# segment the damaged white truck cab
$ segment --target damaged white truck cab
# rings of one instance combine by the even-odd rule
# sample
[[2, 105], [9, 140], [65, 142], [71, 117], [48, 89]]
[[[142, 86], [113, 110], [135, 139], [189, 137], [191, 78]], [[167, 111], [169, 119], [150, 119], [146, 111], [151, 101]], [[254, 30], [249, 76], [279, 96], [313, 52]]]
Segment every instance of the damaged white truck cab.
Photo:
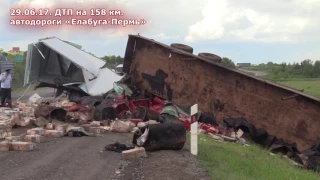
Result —
[[113, 88], [113, 83], [120, 80], [123, 77], [107, 68], [101, 68], [105, 65], [104, 61], [56, 37], [52, 37], [41, 39], [35, 43], [29, 44], [27, 53], [24, 83], [25, 86], [31, 83], [38, 83], [36, 88], [45, 87], [57, 88], [56, 97], [60, 95], [64, 92], [68, 93], [70, 100], [83, 96], [89, 95], [92, 96], [97, 96], [102, 95]]

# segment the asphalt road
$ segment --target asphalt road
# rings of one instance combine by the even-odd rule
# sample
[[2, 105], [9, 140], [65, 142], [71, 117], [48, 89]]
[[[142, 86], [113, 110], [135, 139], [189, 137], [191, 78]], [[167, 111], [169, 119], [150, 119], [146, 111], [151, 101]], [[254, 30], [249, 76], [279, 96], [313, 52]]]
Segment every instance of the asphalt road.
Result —
[[119, 153], [105, 152], [103, 150], [105, 145], [114, 141], [115, 140], [122, 142], [126, 140], [129, 134], [109, 134], [102, 137], [83, 137], [79, 138], [71, 137], [67, 137], [52, 139], [45, 143], [39, 144], [36, 150], [28, 152], [20, 152], [12, 151], [0, 153], [0, 179], [6, 180], [21, 179], [29, 180], [34, 179], [34, 180], [55, 179], [65, 180], [70, 179], [88, 179], [113, 179], [120, 160], [121, 158]]
[[122, 160], [121, 153], [118, 153], [104, 150], [105, 146], [116, 141], [123, 143], [130, 144], [132, 135], [128, 133], [123, 134], [109, 133], [101, 137], [74, 137], [52, 138], [47, 142], [39, 144], [34, 151], [24, 152], [14, 151], [0, 152], [0, 179], [5, 180], [82, 180], [131, 180], [138, 179], [155, 180], [175, 180], [179, 179], [186, 180], [192, 180], [209, 179], [207, 175], [202, 169], [198, 167], [196, 159], [185, 149], [178, 151], [161, 151], [149, 153], [147, 158], [142, 158], [126, 161]]
[[[132, 142], [132, 133], [113, 133], [109, 132], [101, 137], [73, 137], [49, 138], [46, 142], [38, 144], [34, 151], [24, 152], [16, 151], [0, 152], [0, 179], [3, 180], [92, 180], [138, 180], [142, 179], [151, 180], [208, 180], [209, 178], [206, 172], [200, 168], [195, 157], [190, 154], [186, 145], [184, 149], [179, 151], [159, 151], [148, 153], [148, 158], [139, 158], [127, 161], [122, 159], [121, 153], [106, 151], [103, 148], [108, 144], [119, 142], [128, 145]], [[24, 128], [17, 128], [13, 129], [13, 135], [17, 135], [25, 132], [29, 127]]]
[[257, 76], [264, 76], [268, 74], [266, 72], [258, 71], [249, 70], [242, 68], [241, 68], [238, 70], [250, 73], [254, 73], [256, 77]]
[[55, 93], [53, 88], [40, 88], [35, 91], [30, 89], [23, 95], [24, 92], [15, 93], [14, 91], [12, 94], [12, 101], [14, 102], [18, 99], [20, 98], [20, 101], [25, 101], [29, 99], [29, 97], [36, 93], [38, 93], [41, 97], [48, 98], [54, 98]]

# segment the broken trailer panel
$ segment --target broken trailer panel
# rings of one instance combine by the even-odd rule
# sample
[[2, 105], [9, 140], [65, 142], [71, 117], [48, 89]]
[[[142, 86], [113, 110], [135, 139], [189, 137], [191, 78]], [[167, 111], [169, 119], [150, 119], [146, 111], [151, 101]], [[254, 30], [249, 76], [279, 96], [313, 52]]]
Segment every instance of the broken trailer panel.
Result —
[[[199, 54], [199, 56], [192, 54], [190, 48], [182, 48], [175, 46], [169, 46], [145, 37], [134, 35], [129, 35], [124, 60], [123, 71], [132, 77], [131, 83], [139, 88], [143, 91], [148, 90], [161, 97], [187, 108], [195, 104], [201, 104], [199, 111], [206, 112], [212, 112], [215, 116], [218, 122], [222, 122], [224, 118], [235, 117], [244, 117], [257, 127], [266, 129], [269, 133], [292, 142], [297, 142], [299, 149], [308, 148], [320, 139], [318, 117], [320, 117], [320, 101], [319, 99], [296, 90], [273, 83], [237, 70], [228, 68], [221, 65], [219, 58], [211, 54]], [[296, 94], [296, 97], [289, 99], [284, 97], [291, 97]]]

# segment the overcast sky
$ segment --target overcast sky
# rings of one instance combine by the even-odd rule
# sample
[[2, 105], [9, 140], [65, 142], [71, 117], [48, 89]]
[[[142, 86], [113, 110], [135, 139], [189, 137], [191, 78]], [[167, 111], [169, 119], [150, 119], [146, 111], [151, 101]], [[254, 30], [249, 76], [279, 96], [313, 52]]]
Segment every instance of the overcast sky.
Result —
[[[98, 56], [111, 55], [124, 55], [128, 34], [138, 34], [168, 44], [177, 42], [187, 44], [194, 48], [194, 53], [207, 52], [230, 58], [236, 62], [250, 62], [256, 64], [270, 61], [277, 62], [298, 62], [305, 59], [320, 60], [320, 0], [100, 0], [106, 3], [110, 9], [117, 8], [121, 10], [126, 14], [134, 14], [148, 21], [145, 25], [139, 27], [110, 29], [92, 28], [87, 29], [79, 27], [75, 28], [62, 27], [46, 28], [36, 28], [29, 30], [22, 27], [14, 31], [10, 28], [8, 18], [10, 14], [10, 8], [14, 2], [31, 7], [53, 7], [58, 4], [61, 8], [69, 8], [63, 2], [80, 2], [78, 0], [1, 0], [0, 5], [2, 9], [0, 13], [1, 18], [0, 31], [0, 47], [9, 51], [14, 45], [26, 50], [28, 43], [37, 41], [37, 39], [50, 36], [55, 36], [82, 45], [85, 50], [93, 53]], [[93, 0], [85, 0], [85, 2], [98, 2]], [[114, 1], [118, 3], [116, 8]]]

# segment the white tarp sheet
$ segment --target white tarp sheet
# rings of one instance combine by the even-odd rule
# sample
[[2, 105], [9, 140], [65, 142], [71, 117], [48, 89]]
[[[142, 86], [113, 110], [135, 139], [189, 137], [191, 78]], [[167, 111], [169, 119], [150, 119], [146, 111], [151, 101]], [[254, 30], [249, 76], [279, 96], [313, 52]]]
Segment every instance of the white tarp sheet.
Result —
[[40, 40], [40, 41], [53, 50], [66, 58], [70, 60], [82, 68], [85, 69], [96, 76], [98, 75], [99, 69], [106, 63], [100, 59], [81, 50], [57, 38], [53, 37], [54, 38], [44, 39]]
[[[71, 61], [82, 69], [84, 79], [85, 83], [81, 84], [80, 87], [81, 89], [90, 95], [93, 96], [101, 95], [107, 92], [113, 88], [113, 83], [119, 81], [122, 77], [117, 74], [111, 70], [107, 68], [100, 69], [105, 63], [104, 61], [85, 52], [57, 38], [53, 36], [53, 38], [42, 39], [38, 41], [41, 42], [46, 46], [57, 53], [64, 57], [64, 61], [70, 60]], [[57, 63], [55, 64], [48, 64], [45, 71], [50, 72], [55, 69], [60, 69], [60, 67], [54, 68], [50, 68], [58, 65]], [[29, 44], [28, 52], [27, 57], [28, 55], [27, 61], [28, 62], [31, 63], [30, 58], [32, 48]], [[49, 56], [49, 60], [53, 60], [54, 63], [55, 59]], [[30, 73], [30, 68], [25, 68], [28, 69], [28, 73], [26, 69], [26, 74]], [[25, 82], [29, 82], [27, 78], [25, 78]], [[29, 64], [27, 63], [27, 67]]]
[[103, 69], [100, 69], [99, 73], [96, 79], [90, 81], [91, 78], [94, 78], [94, 76], [84, 69], [82, 70], [84, 77], [87, 91], [89, 91], [87, 93], [93, 96], [96, 96], [101, 95], [107, 92], [112, 89], [113, 89], [113, 83], [118, 81], [123, 77], [116, 74], [116, 73], [106, 68]]

